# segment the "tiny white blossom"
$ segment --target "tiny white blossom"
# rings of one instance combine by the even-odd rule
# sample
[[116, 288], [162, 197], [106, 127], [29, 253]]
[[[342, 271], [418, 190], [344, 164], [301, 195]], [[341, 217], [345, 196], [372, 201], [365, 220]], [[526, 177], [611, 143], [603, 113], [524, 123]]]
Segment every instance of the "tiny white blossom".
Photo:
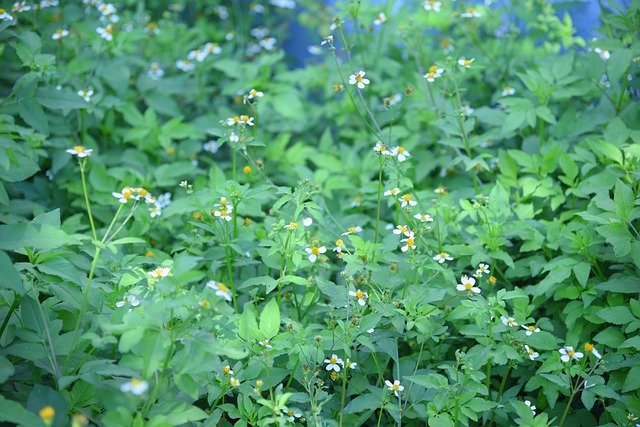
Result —
[[364, 71], [358, 70], [353, 74], [349, 76], [349, 84], [355, 85], [360, 89], [364, 89], [366, 85], [370, 84], [370, 80], [364, 77], [366, 73]]
[[100, 36], [100, 37], [106, 40], [107, 41], [112, 41], [113, 39], [113, 26], [110, 24], [106, 25], [108, 26], [102, 27], [98, 27], [97, 26], [96, 31]]
[[399, 380], [394, 380], [393, 384], [390, 380], [386, 380], [385, 383], [388, 388], [388, 390], [393, 392], [395, 396], [399, 397], [399, 393], [403, 391], [405, 387], [400, 384]]
[[516, 327], [519, 325], [518, 324], [513, 317], [511, 317], [501, 316], [500, 318], [502, 322], [505, 326], [512, 327]]
[[576, 352], [571, 346], [567, 346], [560, 349], [559, 348], [559, 352], [561, 355], [561, 360], [564, 362], [568, 362], [572, 359], [578, 360], [582, 358], [584, 354], [580, 352]]
[[540, 328], [539, 328], [535, 326], [530, 326], [522, 325], [522, 328], [526, 330], [525, 334], [527, 335], [525, 336], [530, 336], [534, 333], [540, 332]]
[[533, 405], [531, 401], [527, 400], [524, 401], [524, 402], [531, 410], [533, 415], [535, 416], [536, 412], [536, 406]]
[[357, 291], [349, 291], [349, 296], [356, 297], [357, 301], [360, 306], [364, 306], [366, 304], [366, 300], [368, 297], [368, 293], [364, 292], [359, 289], [355, 290]]
[[130, 381], [121, 385], [120, 390], [124, 393], [131, 393], [138, 396], [144, 394], [148, 390], [149, 386], [148, 382], [144, 380], [136, 378], [132, 378]]
[[332, 370], [336, 372], [340, 372], [341, 368], [340, 366], [344, 363], [342, 359], [340, 359], [337, 355], [333, 354], [330, 358], [325, 359], [324, 361], [327, 365], [325, 369], [328, 371]]
[[441, 7], [442, 5], [440, 1], [434, 0], [425, 0], [423, 7], [426, 11], [430, 11], [439, 12], [441, 11]]
[[316, 247], [318, 246], [314, 246], [309, 248], [309, 247], [304, 250], [309, 254], [308, 259], [310, 262], [315, 263], [317, 259], [319, 254], [323, 254], [326, 253], [326, 247], [324, 246]]

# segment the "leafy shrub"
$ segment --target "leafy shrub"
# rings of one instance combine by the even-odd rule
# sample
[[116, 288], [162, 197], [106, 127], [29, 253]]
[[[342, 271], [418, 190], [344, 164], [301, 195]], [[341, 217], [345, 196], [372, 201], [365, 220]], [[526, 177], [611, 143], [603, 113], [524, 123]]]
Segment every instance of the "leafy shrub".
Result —
[[[82, 3], [47, 1], [0, 10], [1, 81], [0, 122], [0, 302], [0, 421], [20, 425], [284, 425], [304, 422], [315, 425], [634, 425], [640, 412], [640, 241], [638, 72], [640, 3], [635, 0], [624, 10], [603, 9], [603, 38], [586, 41], [574, 35], [571, 19], [542, 0], [526, 0], [502, 7], [433, 1], [375, 5], [359, 1], [339, 2], [330, 16], [318, 2], [285, 0], [256, 3], [191, 1], [186, 4], [124, 1], [111, 5], [88, 0]], [[317, 56], [301, 69], [290, 69], [281, 44], [296, 21], [318, 38], [308, 51]]]

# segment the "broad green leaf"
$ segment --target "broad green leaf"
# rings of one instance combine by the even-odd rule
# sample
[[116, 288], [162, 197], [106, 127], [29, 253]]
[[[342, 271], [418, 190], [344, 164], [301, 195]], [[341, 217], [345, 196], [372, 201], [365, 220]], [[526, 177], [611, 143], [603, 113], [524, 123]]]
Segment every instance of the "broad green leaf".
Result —
[[0, 271], [3, 277], [0, 280], [0, 288], [6, 288], [11, 289], [20, 295], [22, 295], [26, 292], [21, 278], [18, 272], [15, 268], [11, 260], [5, 252], [0, 251]]
[[46, 135], [49, 133], [49, 128], [47, 118], [40, 104], [34, 98], [28, 98], [21, 101], [18, 105], [18, 109], [20, 116], [29, 126], [33, 127], [36, 131]]
[[275, 298], [269, 301], [265, 306], [260, 316], [260, 331], [264, 334], [265, 338], [270, 339], [274, 337], [279, 332], [280, 322], [280, 309], [277, 302]]
[[244, 306], [243, 314], [240, 317], [238, 324], [238, 336], [245, 341], [250, 342], [250, 343], [263, 338], [262, 334], [258, 326], [255, 315], [253, 309], [252, 304], [248, 303]]
[[64, 89], [58, 90], [54, 88], [43, 88], [38, 90], [36, 98], [37, 102], [43, 106], [50, 109], [73, 109], [88, 108], [92, 106], [91, 104], [85, 101], [82, 97], [68, 89]]
[[601, 309], [597, 312], [598, 317], [610, 323], [617, 325], [622, 325], [630, 322], [636, 319], [635, 318], [628, 307], [624, 306], [617, 306], [615, 307], [608, 307]]
[[607, 73], [609, 80], [612, 84], [616, 84], [627, 70], [631, 64], [633, 59], [633, 52], [629, 49], [625, 49], [623, 48], [614, 50], [609, 59], [607, 63]]

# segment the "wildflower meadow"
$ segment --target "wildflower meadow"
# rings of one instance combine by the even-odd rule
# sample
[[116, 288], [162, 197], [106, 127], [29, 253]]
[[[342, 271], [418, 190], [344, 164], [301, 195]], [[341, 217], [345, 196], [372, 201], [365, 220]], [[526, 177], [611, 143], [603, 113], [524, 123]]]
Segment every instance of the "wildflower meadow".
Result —
[[[537, 0], [178, 0], [31, 0], [12, 3], [0, 0], [0, 425], [63, 427], [278, 426], [640, 426], [640, 0], [559, 1]], [[589, 37], [577, 33], [576, 24], [583, 20], [568, 4], [591, 3], [600, 13]]]

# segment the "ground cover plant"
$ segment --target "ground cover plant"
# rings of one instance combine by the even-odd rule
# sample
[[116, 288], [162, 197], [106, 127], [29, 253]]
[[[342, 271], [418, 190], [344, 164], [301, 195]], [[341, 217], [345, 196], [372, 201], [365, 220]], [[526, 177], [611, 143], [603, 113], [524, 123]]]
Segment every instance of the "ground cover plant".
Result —
[[[640, 426], [640, 110], [638, 100], [640, 1], [603, 4], [600, 37], [586, 40], [575, 35], [571, 18], [544, 0], [476, 4], [462, 1], [339, 1], [330, 9], [316, 1], [73, 2], [0, 2], [0, 401], [0, 423], [25, 426], [323, 425], [500, 426]], [[312, 40], [304, 68], [291, 68], [295, 60], [284, 49], [302, 28]]]

